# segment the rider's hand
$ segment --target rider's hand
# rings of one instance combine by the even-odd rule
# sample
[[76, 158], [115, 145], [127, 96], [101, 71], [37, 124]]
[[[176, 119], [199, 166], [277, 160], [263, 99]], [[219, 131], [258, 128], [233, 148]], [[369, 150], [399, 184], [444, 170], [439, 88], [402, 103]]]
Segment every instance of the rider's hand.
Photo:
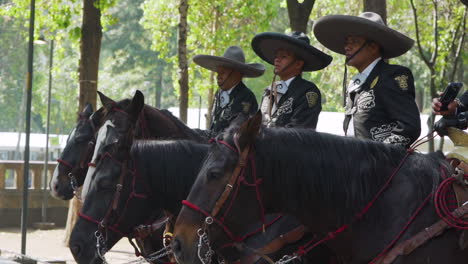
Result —
[[448, 108], [448, 110], [442, 111], [440, 109], [442, 105], [442, 104], [439, 99], [441, 98], [433, 98], [432, 104], [432, 108], [433, 110], [436, 115], [442, 115], [447, 116], [454, 115], [458, 106], [458, 104], [456, 100], [453, 101], [449, 103]]
[[434, 124], [434, 129], [440, 136], [444, 136], [448, 135], [447, 127], [454, 127], [457, 125], [458, 121], [455, 117], [449, 118], [444, 117], [442, 118]]

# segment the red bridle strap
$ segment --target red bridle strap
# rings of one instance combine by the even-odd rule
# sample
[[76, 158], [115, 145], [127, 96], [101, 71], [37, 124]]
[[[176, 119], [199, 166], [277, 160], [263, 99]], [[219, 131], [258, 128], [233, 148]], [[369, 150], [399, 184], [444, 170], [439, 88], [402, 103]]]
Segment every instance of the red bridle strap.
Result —
[[62, 159], [57, 159], [57, 162], [64, 165], [65, 166], [66, 166], [73, 169], [73, 166], [69, 163]]
[[207, 212], [196, 205], [186, 200], [184, 200], [183, 199], [182, 204], [200, 213], [206, 217], [211, 217], [214, 221], [214, 222], [220, 226], [223, 230], [230, 238], [232, 240], [236, 242], [241, 242], [243, 241], [242, 238], [236, 236], [225, 226], [223, 222], [218, 219]]
[[[94, 223], [98, 225], [100, 225], [101, 221], [96, 220], [91, 217], [80, 212], [78, 212], [78, 216], [90, 222]], [[117, 226], [107, 226], [107, 230], [108, 229], [123, 237], [129, 236], [128, 234], [124, 234], [124, 233], [117, 229]]]

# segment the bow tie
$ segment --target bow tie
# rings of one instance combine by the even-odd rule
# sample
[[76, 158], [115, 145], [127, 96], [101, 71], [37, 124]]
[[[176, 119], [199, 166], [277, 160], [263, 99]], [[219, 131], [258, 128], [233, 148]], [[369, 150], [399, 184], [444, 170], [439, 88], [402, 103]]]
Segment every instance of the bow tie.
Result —
[[288, 87], [286, 83], [283, 81], [278, 81], [273, 85], [275, 85], [274, 89], [276, 89], [277, 93], [280, 94], [284, 94], [288, 91]]
[[220, 96], [220, 107], [223, 108], [228, 104], [230, 99], [229, 94], [227, 91], [221, 91]]
[[352, 78], [348, 85], [347, 91], [350, 93], [355, 91], [360, 87], [363, 85], [367, 78], [367, 75], [363, 74], [364, 73], [359, 73]]

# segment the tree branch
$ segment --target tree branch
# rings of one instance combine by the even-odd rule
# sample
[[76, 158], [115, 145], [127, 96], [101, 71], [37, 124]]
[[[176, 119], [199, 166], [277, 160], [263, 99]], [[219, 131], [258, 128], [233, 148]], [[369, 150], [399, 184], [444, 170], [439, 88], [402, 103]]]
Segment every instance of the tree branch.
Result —
[[462, 48], [464, 45], [464, 41], [466, 34], [466, 20], [468, 7], [465, 7], [465, 9], [462, 22], [462, 33], [455, 56], [454, 62], [454, 66], [451, 75], [450, 80], [452, 83], [455, 79], [455, 75], [457, 70], [458, 63], [460, 56]]
[[434, 24], [433, 28], [434, 32], [433, 31], [435, 45], [431, 60], [431, 64], [435, 66], [438, 55], [438, 44], [439, 40], [438, 27], [438, 11], [437, 0], [432, 0], [433, 5], [434, 9], [434, 14], [433, 16], [434, 20], [433, 24]]
[[427, 66], [430, 68], [432, 67], [431, 63], [428, 58], [425, 57], [421, 44], [420, 37], [420, 33], [419, 29], [417, 11], [413, 0], [410, 0], [411, 5], [414, 19], [415, 23], [416, 33], [416, 37], [418, 49], [419, 52], [421, 57]]

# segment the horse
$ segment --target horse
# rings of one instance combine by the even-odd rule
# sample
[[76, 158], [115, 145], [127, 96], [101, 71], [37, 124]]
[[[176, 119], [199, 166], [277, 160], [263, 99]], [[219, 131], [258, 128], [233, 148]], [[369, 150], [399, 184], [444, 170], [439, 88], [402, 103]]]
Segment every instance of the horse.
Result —
[[[60, 157], [52, 178], [49, 184], [52, 196], [60, 199], [67, 200], [71, 199], [77, 188], [83, 185], [88, 169], [88, 165], [91, 160], [96, 144], [96, 135], [98, 130], [102, 125], [104, 119], [114, 118], [111, 116], [122, 114], [119, 110], [124, 109], [129, 105], [131, 99], [126, 99], [116, 102], [106, 96], [102, 93], [97, 91], [103, 106], [93, 113], [91, 104], [88, 104], [79, 116], [77, 124], [70, 135], [66, 145]], [[139, 124], [135, 132], [135, 138], [142, 138], [189, 139], [201, 142], [208, 140], [200, 135], [195, 131], [190, 129], [167, 110], [160, 110], [145, 104], [139, 120]], [[135, 96], [143, 96], [141, 92], [137, 91]]]
[[[318, 244], [324, 243], [334, 251], [340, 264], [379, 263], [395, 242], [404, 241], [440, 219], [433, 207], [433, 195], [440, 181], [440, 173], [453, 171], [441, 153], [423, 154], [400, 147], [366, 140], [321, 133], [308, 129], [269, 129], [261, 126], [261, 113], [257, 114], [241, 125], [234, 124], [212, 145], [205, 161], [176, 221], [173, 240], [171, 246], [178, 263], [198, 263], [197, 248], [200, 233], [206, 233], [206, 244], [219, 239], [220, 229], [227, 229], [235, 233], [243, 232], [246, 225], [266, 213], [282, 213], [294, 215], [312, 232], [323, 238], [319, 242], [306, 244], [288, 259], [297, 258]], [[468, 251], [459, 249], [457, 243], [457, 230], [451, 229], [424, 244], [408, 255], [400, 256], [392, 263], [404, 264], [443, 263], [467, 263]], [[218, 215], [228, 215], [221, 224]]]
[[100, 119], [101, 120], [104, 108], [101, 108], [95, 112], [93, 112], [92, 104], [87, 104], [83, 110], [78, 116], [78, 119], [75, 127], [68, 137], [66, 145], [61, 154], [49, 184], [51, 195], [57, 199], [68, 200], [72, 198], [78, 187], [83, 184], [90, 158], [94, 149], [96, 131], [101, 125]]
[[[101, 156], [93, 175], [80, 217], [73, 230], [70, 239], [70, 247], [75, 260], [79, 263], [100, 263], [100, 259], [104, 252], [111, 247], [124, 236], [132, 237], [134, 228], [146, 221], [148, 216], [155, 212], [163, 210], [170, 215], [177, 215], [181, 207], [181, 201], [186, 198], [198, 172], [200, 166], [208, 150], [208, 145], [190, 141], [150, 141], [139, 140], [132, 144], [133, 138], [132, 126], [120, 127], [111, 123], [103, 126], [99, 132], [98, 141], [102, 141]], [[244, 233], [249, 247], [260, 248], [291, 230], [298, 227], [298, 223], [286, 217], [268, 216], [269, 226], [263, 234], [261, 226], [256, 225]], [[232, 261], [238, 258], [245, 259], [244, 263], [262, 263], [260, 257], [247, 250], [245, 254], [240, 254], [236, 248], [226, 248], [218, 252], [224, 260]], [[270, 257], [277, 258], [291, 251], [291, 247], [278, 250], [271, 247], [268, 252]], [[297, 235], [295, 237], [283, 238], [290, 244], [308, 238]], [[129, 111], [129, 115], [124, 115], [130, 120], [136, 120], [130, 116], [138, 116], [137, 111]], [[107, 237], [96, 246], [96, 234], [98, 238]], [[288, 244], [283, 242], [277, 242], [276, 247]], [[322, 256], [310, 255], [316, 259]], [[108, 228], [98, 228], [103, 225]]]

